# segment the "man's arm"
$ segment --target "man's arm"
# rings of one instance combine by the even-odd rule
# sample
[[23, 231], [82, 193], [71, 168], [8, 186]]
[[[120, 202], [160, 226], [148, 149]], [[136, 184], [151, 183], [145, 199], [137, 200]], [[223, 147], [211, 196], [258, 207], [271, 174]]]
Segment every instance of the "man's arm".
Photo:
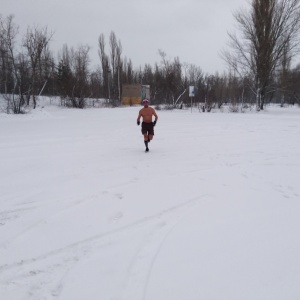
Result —
[[158, 119], [158, 115], [156, 113], [154, 109], [153, 110], [153, 114], [155, 118], [154, 123], [153, 121], [153, 126], [155, 126]]
[[137, 120], [137, 125], [140, 125], [140, 119], [142, 115], [141, 116], [141, 112], [140, 110]]
[[158, 119], [158, 115], [157, 115], [155, 110], [153, 108], [153, 114], [155, 118], [155, 123]]

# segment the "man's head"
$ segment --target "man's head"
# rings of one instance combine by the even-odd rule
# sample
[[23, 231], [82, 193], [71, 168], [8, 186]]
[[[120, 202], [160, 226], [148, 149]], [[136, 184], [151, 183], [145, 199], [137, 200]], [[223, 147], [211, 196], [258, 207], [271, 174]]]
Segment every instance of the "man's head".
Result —
[[142, 100], [142, 104], [146, 107], [149, 105], [149, 100], [146, 98]]

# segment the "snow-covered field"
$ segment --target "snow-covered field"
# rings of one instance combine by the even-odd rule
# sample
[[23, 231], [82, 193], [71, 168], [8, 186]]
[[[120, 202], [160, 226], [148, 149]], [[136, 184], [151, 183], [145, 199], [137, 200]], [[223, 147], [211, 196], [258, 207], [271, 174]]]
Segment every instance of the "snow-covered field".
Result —
[[300, 107], [281, 108], [273, 106], [260, 113], [235, 114], [231, 113], [200, 113], [196, 111], [158, 111], [159, 118], [149, 154], [144, 152], [143, 138], [136, 122], [139, 107], [91, 109], [81, 110], [59, 108], [55, 106], [39, 107], [27, 115], [0, 115], [0, 295], [1, 300], [205, 300], [300, 300]]

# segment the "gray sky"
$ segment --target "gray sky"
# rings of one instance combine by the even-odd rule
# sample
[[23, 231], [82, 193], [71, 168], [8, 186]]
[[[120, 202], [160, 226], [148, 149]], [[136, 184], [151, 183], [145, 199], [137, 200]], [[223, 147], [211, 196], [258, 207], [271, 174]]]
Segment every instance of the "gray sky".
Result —
[[41, 27], [47, 26], [49, 31], [53, 30], [54, 34], [49, 48], [56, 54], [65, 43], [70, 47], [75, 47], [88, 44], [91, 48], [90, 55], [93, 65], [99, 64], [98, 52], [98, 37], [102, 32], [106, 37], [106, 52], [109, 53], [109, 33], [114, 31], [118, 40], [120, 40], [123, 48], [122, 56], [132, 59], [134, 69], [147, 63], [153, 66], [155, 62], [160, 63], [159, 49], [163, 50], [169, 59], [179, 56], [180, 61], [200, 66], [204, 72], [213, 74], [217, 71], [222, 72], [226, 70], [225, 64], [219, 56], [220, 51], [225, 47], [228, 40], [227, 31], [233, 31], [235, 23], [232, 13], [242, 7], [248, 7], [248, 0], [102, 0], [0, 0], [2, 17], [5, 17], [12, 13], [15, 17], [15, 21], [20, 27], [20, 33], [26, 33], [27, 27], [37, 25]]

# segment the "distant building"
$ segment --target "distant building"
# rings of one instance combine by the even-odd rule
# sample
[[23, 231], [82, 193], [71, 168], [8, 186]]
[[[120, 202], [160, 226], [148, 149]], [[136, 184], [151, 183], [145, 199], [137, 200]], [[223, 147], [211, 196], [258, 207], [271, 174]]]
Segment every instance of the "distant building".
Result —
[[122, 104], [125, 105], [132, 105], [141, 104], [142, 100], [146, 98], [150, 100], [150, 85], [134, 84], [124, 84], [126, 85], [122, 85]]

